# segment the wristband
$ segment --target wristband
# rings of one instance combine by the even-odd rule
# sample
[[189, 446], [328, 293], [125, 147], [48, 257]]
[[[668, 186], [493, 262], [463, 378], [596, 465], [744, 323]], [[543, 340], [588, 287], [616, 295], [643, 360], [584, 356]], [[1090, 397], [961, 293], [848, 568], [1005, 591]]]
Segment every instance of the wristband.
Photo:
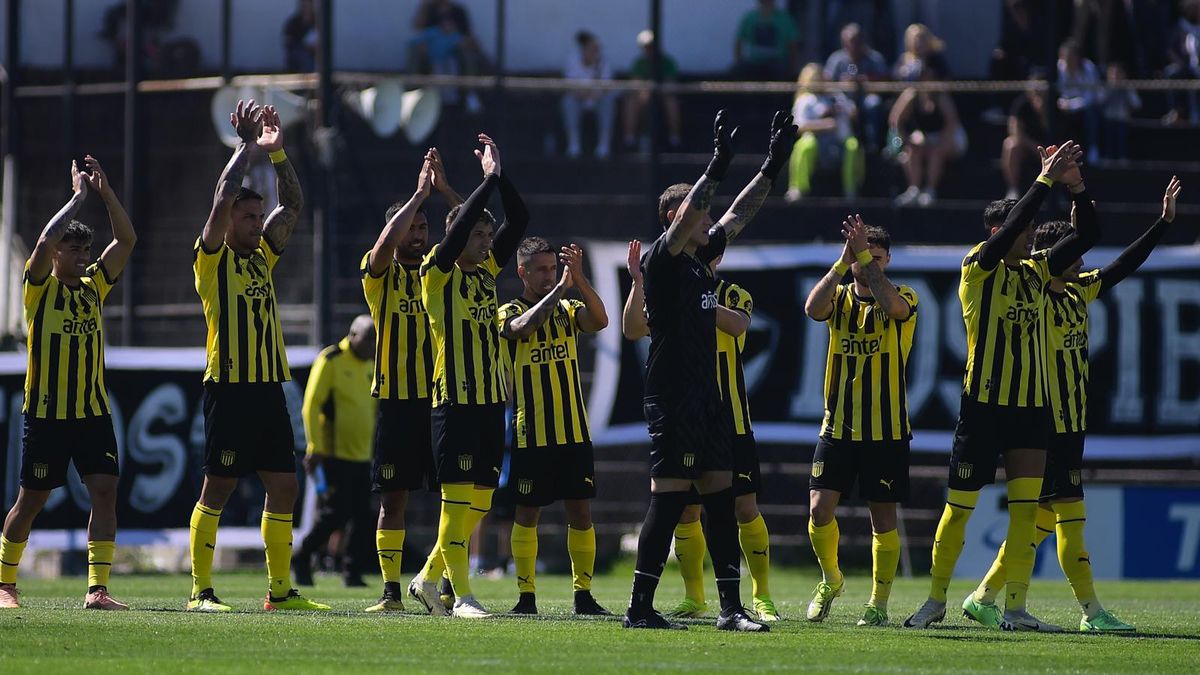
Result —
[[1047, 176], [1043, 174], [1044, 175], [1039, 175], [1036, 181], [1045, 185], [1048, 187], [1052, 187], [1054, 183], [1052, 179]]
[[865, 266], [873, 261], [874, 259], [871, 253], [867, 250], [863, 250], [855, 254], [858, 262], [861, 266]]
[[273, 165], [274, 164], [280, 164], [288, 160], [285, 152], [283, 148], [269, 153], [269, 157]]
[[844, 277], [849, 269], [849, 265], [846, 264], [843, 260], [839, 259], [838, 261], [833, 264], [832, 269], [839, 277]]

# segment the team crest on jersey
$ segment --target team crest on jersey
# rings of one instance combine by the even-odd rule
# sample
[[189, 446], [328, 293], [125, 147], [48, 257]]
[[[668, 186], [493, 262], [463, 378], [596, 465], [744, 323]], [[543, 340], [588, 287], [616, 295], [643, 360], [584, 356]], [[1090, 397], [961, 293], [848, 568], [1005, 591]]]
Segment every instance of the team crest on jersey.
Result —
[[528, 495], [532, 493], [533, 489], [533, 479], [519, 479], [517, 486], [518, 493], [524, 495]]
[[237, 453], [232, 450], [225, 450], [220, 453], [220, 462], [224, 467], [232, 466], [236, 460]]
[[467, 454], [458, 455], [458, 465], [461, 471], [469, 471], [473, 465], [473, 455]]
[[965, 480], [970, 478], [973, 472], [973, 465], [969, 463], [961, 462], [958, 465], [956, 473], [957, 473], [958, 477]]
[[811, 469], [811, 475], [815, 478], [819, 478], [823, 474], [824, 466], [824, 460], [818, 460], [813, 462]]
[[395, 468], [394, 464], [385, 464], [380, 467], [380, 475], [382, 479], [386, 480], [390, 480], [394, 478], [395, 474]]
[[48, 464], [35, 463], [33, 466], [32, 472], [35, 478], [42, 479], [46, 478], [48, 474]]
[[729, 304], [733, 307], [737, 307], [739, 303], [740, 298], [740, 294], [735, 290], [730, 290], [729, 295]]
[[690, 468], [694, 466], [695, 462], [695, 453], [685, 453], [682, 458], [682, 465], [685, 467]]
[[1072, 486], [1079, 486], [1081, 483], [1081, 470], [1069, 470], [1069, 480]]

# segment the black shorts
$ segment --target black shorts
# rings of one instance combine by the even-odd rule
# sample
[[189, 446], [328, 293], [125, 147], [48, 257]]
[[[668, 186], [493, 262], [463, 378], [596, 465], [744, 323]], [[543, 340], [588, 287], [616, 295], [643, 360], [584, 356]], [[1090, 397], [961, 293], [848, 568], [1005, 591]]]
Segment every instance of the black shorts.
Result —
[[704, 472], [733, 470], [733, 454], [732, 431], [724, 405], [717, 399], [709, 400], [705, 397], [690, 397], [680, 401], [671, 401], [649, 396], [644, 401], [644, 410], [651, 442], [650, 477], [697, 480]]
[[999, 457], [1007, 451], [1015, 449], [1047, 449], [1052, 434], [1053, 422], [1049, 409], [984, 404], [964, 397], [961, 402], [960, 413], [955, 432], [949, 471], [949, 488], [968, 491], [977, 491], [994, 482]]
[[761, 475], [756, 441], [752, 433], [742, 434], [743, 435], [733, 434], [733, 487], [735, 497], [759, 493], [761, 489]]
[[393, 399], [380, 399], [378, 403], [377, 420], [372, 463], [372, 491], [376, 493], [415, 490], [426, 488], [432, 489], [436, 484], [433, 474], [433, 459], [430, 399], [397, 400]]
[[1069, 432], [1067, 433], [1055, 433], [1052, 437], [1047, 453], [1046, 465], [1040, 501], [1048, 501], [1056, 499], [1082, 499], [1084, 495], [1082, 484], [1082, 468], [1085, 432]]
[[810, 479], [810, 488], [836, 491], [849, 497], [856, 481], [858, 485], [858, 496], [870, 502], [894, 503], [907, 500], [909, 495], [909, 464], [910, 444], [908, 440], [866, 441], [839, 440], [821, 436], [818, 441], [814, 454]]
[[543, 507], [560, 500], [593, 499], [596, 495], [594, 480], [594, 456], [592, 442], [588, 442], [533, 448], [513, 448], [508, 481], [513, 490], [515, 503], [524, 506]]
[[20, 486], [32, 490], [51, 490], [66, 484], [68, 463], [73, 463], [80, 478], [97, 474], [119, 476], [118, 450], [111, 417], [107, 415], [69, 420], [37, 418], [26, 414], [23, 421], [22, 454]]
[[288, 473], [296, 471], [296, 451], [291, 418], [288, 412], [282, 383], [222, 383], [206, 382], [204, 386], [203, 403], [206, 436], [204, 470], [208, 476], [239, 477], [258, 471]]
[[443, 484], [468, 483], [495, 488], [499, 484], [505, 441], [505, 407], [503, 403], [476, 405], [445, 404], [432, 408], [432, 430], [435, 452], [434, 457], [437, 480]]

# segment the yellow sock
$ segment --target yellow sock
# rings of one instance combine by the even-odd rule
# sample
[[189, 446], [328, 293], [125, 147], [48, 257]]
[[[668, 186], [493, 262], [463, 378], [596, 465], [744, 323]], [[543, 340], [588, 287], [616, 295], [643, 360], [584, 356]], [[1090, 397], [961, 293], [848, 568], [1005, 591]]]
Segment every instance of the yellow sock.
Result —
[[1078, 602], [1088, 618], [1092, 618], [1103, 609], [1097, 598], [1094, 586], [1090, 558], [1085, 546], [1084, 535], [1086, 520], [1086, 510], [1083, 501], [1054, 504], [1057, 517], [1058, 555], [1060, 564]]
[[[1007, 571], [1003, 563], [1005, 545], [1003, 542], [989, 571], [975, 591], [974, 596], [980, 602], [994, 603], [996, 598], [1005, 587], [1007, 579]], [[1039, 507], [1036, 518], [1036, 526], [1034, 544], [1035, 550], [1049, 535], [1054, 533], [1055, 521], [1054, 512]]]
[[490, 488], [484, 489], [475, 488], [472, 493], [470, 505], [465, 522], [465, 533], [468, 541], [468, 545], [476, 529], [481, 521], [490, 510], [492, 503], [492, 499], [494, 490]]
[[[423, 579], [433, 582], [437, 582], [445, 575], [445, 565], [439, 539], [434, 544], [423, 568], [420, 575]], [[447, 526], [447, 513], [443, 504], [439, 516], [438, 532], [441, 533]]]
[[377, 554], [384, 583], [401, 582], [401, 567], [404, 542], [406, 534], [406, 530], [391, 530], [379, 529], [376, 534]]
[[1001, 561], [1007, 572], [1005, 607], [1009, 610], [1025, 609], [1028, 589], [1035, 561], [1035, 550], [1034, 543], [1039, 497], [1042, 485], [1042, 478], [1012, 478], [1007, 482], [1009, 524]]
[[[441, 552], [445, 567], [456, 596], [460, 598], [471, 594], [469, 575], [469, 553], [468, 549], [469, 531], [465, 528], [474, 488], [471, 484], [442, 485], [442, 509], [445, 516], [440, 523], [437, 546]], [[437, 581], [437, 578], [426, 577], [426, 581]]]
[[524, 593], [536, 593], [535, 577], [536, 573], [536, 562], [538, 550], [538, 535], [536, 527], [526, 527], [514, 522], [511, 533], [511, 553], [514, 561], [519, 592]]
[[103, 586], [107, 587], [115, 553], [115, 541], [88, 541], [88, 582], [89, 588], [95, 586]]
[[704, 578], [704, 562], [706, 551], [706, 543], [701, 522], [697, 520], [689, 523], [678, 523], [674, 533], [674, 549], [684, 584], [686, 598], [700, 604], [705, 603]]
[[264, 511], [261, 520], [261, 530], [266, 552], [266, 564], [269, 581], [270, 597], [285, 598], [291, 588], [290, 579], [290, 564], [292, 544], [292, 513], [273, 513]]
[[578, 591], [591, 591], [592, 582], [596, 552], [596, 539], [594, 526], [582, 531], [568, 526], [567, 537], [567, 547], [572, 566], [573, 590]]
[[0, 584], [16, 584], [18, 567], [28, 541], [14, 542], [0, 535]]
[[203, 590], [213, 587], [212, 576], [213, 561], [218, 527], [221, 514], [220, 510], [210, 508], [197, 503], [193, 510], [190, 521], [190, 552], [193, 581], [191, 594], [194, 598]]
[[967, 523], [978, 501], [980, 491], [966, 491], [950, 489], [946, 505], [937, 529], [932, 554], [930, 599], [945, 603], [948, 586], [964, 544]]
[[765, 599], [770, 597], [769, 584], [769, 534], [763, 518], [760, 513], [755, 519], [745, 523], [739, 523], [739, 542], [752, 578], [752, 594], [754, 598], [761, 598]]
[[879, 533], [873, 533], [872, 544], [872, 559], [873, 581], [872, 592], [869, 603], [882, 610], [886, 610], [900, 557], [900, 541], [897, 530], [893, 529], [887, 532]]
[[838, 564], [838, 548], [840, 533], [836, 517], [824, 526], [816, 526], [810, 516], [808, 527], [811, 544], [822, 570], [824, 581], [832, 586], [840, 586], [844, 580]]

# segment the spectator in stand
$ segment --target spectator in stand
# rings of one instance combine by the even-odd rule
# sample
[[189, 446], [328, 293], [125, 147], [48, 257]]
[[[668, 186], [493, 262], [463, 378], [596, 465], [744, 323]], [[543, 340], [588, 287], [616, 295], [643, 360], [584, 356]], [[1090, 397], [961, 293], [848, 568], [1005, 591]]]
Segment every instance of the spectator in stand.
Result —
[[[563, 119], [568, 141], [567, 156], [575, 159], [581, 155], [582, 116], [585, 111], [595, 112], [597, 118], [598, 140], [595, 150], [596, 157], [602, 159], [610, 156], [617, 92], [603, 89], [578, 89], [565, 93], [562, 100]], [[611, 68], [603, 55], [601, 46], [596, 37], [588, 31], [581, 31], [576, 34], [577, 49], [568, 59], [564, 73], [566, 79], [582, 82], [611, 81], [613, 77]]]
[[[892, 73], [881, 53], [869, 47], [858, 23], [852, 23], [843, 27], [841, 34], [842, 48], [830, 55], [825, 64], [825, 79], [834, 82], [862, 82], [888, 79]], [[853, 100], [861, 116], [867, 147], [877, 148], [881, 139], [883, 120], [883, 102], [878, 94], [864, 94], [861, 89], [853, 93]]]
[[769, 80], [790, 79], [796, 71], [798, 62], [798, 30], [793, 19], [787, 12], [776, 8], [775, 0], [758, 0], [758, 8], [745, 13], [739, 23], [735, 45], [735, 75], [741, 79], [756, 80]]
[[948, 64], [943, 54], [944, 42], [936, 36], [928, 26], [920, 23], [915, 23], [908, 26], [904, 35], [905, 50], [898, 59], [895, 68], [894, 75], [897, 80], [911, 82], [919, 80], [924, 68], [929, 67], [949, 78]]
[[1128, 121], [1132, 118], [1132, 113], [1142, 107], [1142, 102], [1136, 90], [1116, 88], [1126, 79], [1125, 68], [1120, 62], [1114, 62], [1109, 64], [1106, 70], [1107, 82], [1110, 86], [1104, 93], [1103, 111], [1104, 121], [1104, 142], [1102, 148], [1106, 158], [1117, 160], [1127, 160]]
[[789, 202], [796, 202], [811, 191], [811, 178], [817, 168], [841, 162], [843, 196], [849, 199], [856, 197], [865, 179], [865, 160], [863, 150], [857, 137], [853, 135], [853, 120], [857, 113], [854, 104], [844, 93], [820, 94], [811, 91], [812, 85], [824, 82], [821, 64], [811, 63], [803, 68], [797, 82], [797, 90], [792, 112], [800, 137], [796, 141], [790, 160], [788, 189], [784, 198]]
[[[415, 35], [409, 46], [409, 72], [424, 74], [459, 74], [467, 76], [480, 75], [484, 70], [486, 61], [478, 41], [472, 34], [469, 16], [461, 4], [447, 0], [423, 0], [414, 15], [413, 24]], [[476, 92], [468, 90], [465, 97], [465, 104], [468, 112], [475, 114], [482, 112], [482, 105]], [[452, 103], [457, 100], [457, 92], [443, 92], [443, 99]]]
[[[648, 90], [631, 91], [624, 99], [623, 114], [624, 143], [627, 149], [632, 149], [638, 144], [637, 133], [642, 116], [652, 99], [651, 94]], [[648, 29], [640, 32], [637, 36], [637, 42], [641, 51], [630, 69], [630, 80], [652, 81], [651, 63], [654, 46], [654, 32]], [[663, 94], [661, 98], [669, 135], [668, 141], [671, 148], [678, 148], [681, 144], [681, 112], [679, 100], [674, 94]], [[660, 66], [663, 82], [675, 82], [678, 78], [678, 71], [676, 61], [663, 52], [660, 56]], [[648, 132], [643, 130], [642, 145], [648, 149]]]
[[[900, 160], [909, 184], [908, 189], [895, 199], [898, 206], [916, 205], [926, 207], [933, 204], [946, 162], [959, 157], [966, 152], [967, 138], [958, 116], [957, 110], [949, 94], [944, 92], [932, 92], [910, 88], [902, 93], [892, 108], [889, 118], [890, 129], [902, 140], [903, 148]], [[942, 80], [942, 75], [932, 68], [924, 68], [919, 81], [928, 82]]]
[[1070, 38], [1060, 46], [1058, 65], [1058, 85], [1060, 94], [1057, 103], [1068, 138], [1075, 139], [1087, 148], [1087, 162], [1095, 162], [1099, 157], [1098, 144], [1099, 138], [1099, 90], [1094, 87], [1100, 83], [1099, 71], [1093, 62], [1083, 57], [1076, 42]]
[[1048, 95], [1043, 87], [1046, 73], [1035, 68], [1029, 75], [1030, 86], [1025, 93], [1013, 102], [1008, 118], [1008, 135], [1003, 142], [1001, 166], [1007, 188], [1006, 199], [1018, 199], [1021, 195], [1021, 164], [1039, 158], [1037, 147], [1049, 145], [1049, 108], [1047, 103]]
[[283, 33], [286, 71], [291, 72], [311, 72], [315, 70], [318, 34], [316, 27], [316, 19], [313, 0], [299, 0], [296, 13], [289, 17], [284, 26]]
[[[1166, 78], [1176, 80], [1190, 80], [1200, 77], [1200, 0], [1184, 0], [1180, 7], [1180, 17], [1170, 41], [1169, 57], [1171, 62], [1164, 72]], [[1195, 91], [1187, 91], [1186, 96], [1186, 103], [1180, 100], [1179, 93], [1172, 90], [1167, 93], [1169, 110], [1163, 119], [1164, 124], [1177, 124], [1187, 121], [1194, 123], [1200, 122], [1200, 108]]]

